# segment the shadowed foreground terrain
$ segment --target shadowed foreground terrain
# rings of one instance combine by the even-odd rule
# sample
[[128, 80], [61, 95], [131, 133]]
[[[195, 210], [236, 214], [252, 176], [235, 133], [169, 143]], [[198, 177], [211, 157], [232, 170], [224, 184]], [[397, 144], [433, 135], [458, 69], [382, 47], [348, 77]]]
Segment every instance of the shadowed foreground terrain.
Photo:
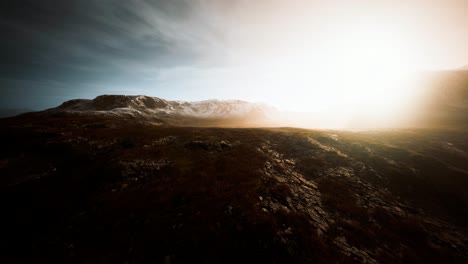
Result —
[[420, 130], [404, 131], [356, 132], [321, 131], [286, 128], [202, 128], [159, 126], [129, 120], [79, 115], [71, 117], [22, 118], [0, 120], [0, 181], [2, 208], [2, 243], [1, 262], [61, 262], [118, 263], [308, 263], [312, 262], [423, 263], [463, 263], [468, 261], [467, 228], [468, 216], [468, 139], [463, 131]]

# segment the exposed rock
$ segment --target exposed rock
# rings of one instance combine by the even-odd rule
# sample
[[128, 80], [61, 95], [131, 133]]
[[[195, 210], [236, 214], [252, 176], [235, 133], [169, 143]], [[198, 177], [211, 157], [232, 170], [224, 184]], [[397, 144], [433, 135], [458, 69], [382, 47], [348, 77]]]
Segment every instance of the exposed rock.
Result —
[[[468, 256], [465, 222], [468, 161], [461, 151], [468, 153], [464, 132], [415, 132], [410, 138], [406, 132], [376, 132], [370, 135], [365, 133], [318, 131], [285, 128], [269, 129], [234, 129], [165, 127], [136, 122], [125, 122], [86, 116], [59, 118], [52, 120], [42, 119], [29, 122], [26, 128], [19, 122], [2, 128], [0, 166], [3, 220], [8, 222], [2, 234], [9, 243], [4, 245], [7, 262], [55, 262], [58, 251], [65, 262], [162, 262], [168, 259], [172, 262], [218, 263], [249, 260], [253, 252], [259, 256], [257, 262], [280, 263], [339, 263], [343, 262], [374, 263], [428, 262], [465, 263]], [[141, 107], [158, 109], [159, 105], [142, 100]], [[450, 142], [450, 147], [441, 147], [439, 142]], [[63, 107], [78, 107], [81, 101]]]
[[189, 149], [195, 150], [216, 151], [221, 151], [229, 149], [232, 145], [230, 144], [226, 141], [212, 142], [214, 141], [206, 141], [194, 140], [196, 141], [191, 141], [185, 144], [184, 146]]

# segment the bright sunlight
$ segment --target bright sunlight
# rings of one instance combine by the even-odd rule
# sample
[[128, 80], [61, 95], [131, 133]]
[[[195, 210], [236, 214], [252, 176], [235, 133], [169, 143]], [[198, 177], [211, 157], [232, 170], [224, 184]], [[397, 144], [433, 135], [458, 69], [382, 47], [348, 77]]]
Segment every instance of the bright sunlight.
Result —
[[[411, 74], [416, 68], [409, 43], [405, 37], [394, 32], [387, 32], [367, 26], [350, 28], [345, 32], [339, 34], [323, 43], [320, 49], [309, 50], [306, 46], [301, 50], [296, 50], [295, 55], [276, 62], [275, 66], [268, 66], [272, 72], [264, 85], [271, 89], [282, 91], [285, 108], [303, 112], [308, 112], [316, 114], [314, 120], [309, 120], [316, 126], [336, 128], [348, 126], [350, 122], [372, 123], [373, 127], [386, 126], [393, 122], [397, 122], [399, 117], [403, 116], [414, 100], [418, 90], [411, 81]], [[263, 69], [268, 67], [262, 64]]]

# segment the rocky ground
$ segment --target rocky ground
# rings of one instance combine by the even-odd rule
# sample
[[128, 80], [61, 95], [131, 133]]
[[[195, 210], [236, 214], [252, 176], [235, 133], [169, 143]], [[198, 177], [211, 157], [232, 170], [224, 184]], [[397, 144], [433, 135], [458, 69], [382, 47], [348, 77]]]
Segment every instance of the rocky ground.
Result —
[[468, 139], [464, 131], [430, 130], [356, 132], [313, 130], [286, 128], [204, 128], [159, 126], [138, 122], [81, 115], [76, 117], [24, 118], [5, 119], [0, 121], [0, 182], [2, 207], [2, 251], [0, 259], [4, 263], [12, 262], [169, 263], [309, 263], [313, 262], [328, 263], [466, 263], [468, 259], [468, 193]]

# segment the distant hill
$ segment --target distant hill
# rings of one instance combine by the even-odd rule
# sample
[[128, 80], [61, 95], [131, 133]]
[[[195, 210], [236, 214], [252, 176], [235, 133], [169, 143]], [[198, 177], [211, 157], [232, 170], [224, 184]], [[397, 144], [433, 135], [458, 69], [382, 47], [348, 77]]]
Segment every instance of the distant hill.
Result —
[[198, 126], [226, 126], [230, 127], [245, 126], [270, 126], [274, 124], [274, 117], [277, 110], [269, 105], [258, 103], [253, 103], [237, 100], [210, 100], [189, 102], [187, 101], [173, 101], [165, 100], [160, 98], [140, 95], [138, 96], [116, 95], [101, 95], [92, 100], [82, 99], [70, 100], [57, 107], [41, 112], [42, 115], [96, 115], [114, 118], [122, 118], [169, 125]]

